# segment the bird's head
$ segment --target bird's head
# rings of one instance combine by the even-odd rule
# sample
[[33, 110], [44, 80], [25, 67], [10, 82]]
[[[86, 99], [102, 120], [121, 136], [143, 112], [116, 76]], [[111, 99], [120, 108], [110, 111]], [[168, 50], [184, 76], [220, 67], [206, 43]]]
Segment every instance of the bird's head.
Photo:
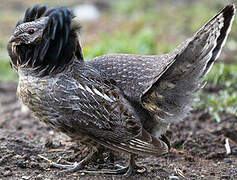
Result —
[[65, 69], [68, 64], [76, 57], [81, 60], [83, 59], [82, 51], [78, 37], [78, 32], [80, 28], [80, 25], [77, 18], [75, 18], [72, 12], [67, 8], [48, 8], [45, 6], [34, 6], [34, 7], [26, 11], [25, 16], [22, 20], [18, 22], [13, 33], [10, 38], [8, 46], [8, 51], [11, 58], [11, 64], [15, 69], [22, 68], [27, 68], [30, 72], [33, 68], [36, 75], [41, 76], [58, 73]]
[[33, 44], [37, 45], [41, 40], [43, 35], [43, 32], [47, 25], [49, 18], [47, 17], [42, 17], [42, 18], [35, 20], [35, 21], [23, 23], [18, 25], [15, 29], [13, 33], [10, 38], [10, 41], [8, 42], [15, 44], [15, 45], [28, 44]]

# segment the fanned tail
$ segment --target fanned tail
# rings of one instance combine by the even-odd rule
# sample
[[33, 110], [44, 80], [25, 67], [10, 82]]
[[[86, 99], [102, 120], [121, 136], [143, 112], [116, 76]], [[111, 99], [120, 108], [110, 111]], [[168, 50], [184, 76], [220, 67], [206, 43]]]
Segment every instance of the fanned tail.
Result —
[[[202, 27], [190, 40], [186, 48], [180, 54], [175, 57], [175, 61], [168, 69], [142, 98], [143, 106], [152, 113], [158, 122], [162, 122], [164, 123], [181, 121], [190, 110], [193, 99], [193, 95], [202, 85], [202, 77], [208, 72], [219, 55], [229, 33], [231, 28], [235, 13], [235, 7], [233, 4], [227, 6]], [[159, 128], [157, 125], [157, 131]]]

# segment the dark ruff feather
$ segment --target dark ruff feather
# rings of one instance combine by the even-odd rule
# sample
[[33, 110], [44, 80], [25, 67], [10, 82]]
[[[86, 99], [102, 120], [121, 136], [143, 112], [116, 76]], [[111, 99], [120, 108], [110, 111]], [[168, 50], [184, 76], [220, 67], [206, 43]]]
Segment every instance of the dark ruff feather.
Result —
[[[45, 6], [36, 6], [27, 10], [23, 19], [17, 23], [17, 26], [24, 23], [34, 21], [42, 17], [49, 17], [48, 23], [44, 30], [43, 36], [39, 44], [35, 45], [28, 44], [24, 44], [17, 46], [17, 52], [19, 56], [20, 63], [23, 65], [27, 62], [27, 67], [34, 67], [35, 75], [42, 76], [59, 73], [59, 72], [63, 71], [68, 64], [71, 63], [75, 52], [76, 51], [79, 57], [78, 48], [78, 42], [75, 40], [77, 36], [76, 32], [70, 29], [71, 20], [74, 16], [71, 11], [66, 8], [48, 8]], [[79, 58], [83, 58], [82, 53]], [[16, 65], [16, 61], [11, 62]]]

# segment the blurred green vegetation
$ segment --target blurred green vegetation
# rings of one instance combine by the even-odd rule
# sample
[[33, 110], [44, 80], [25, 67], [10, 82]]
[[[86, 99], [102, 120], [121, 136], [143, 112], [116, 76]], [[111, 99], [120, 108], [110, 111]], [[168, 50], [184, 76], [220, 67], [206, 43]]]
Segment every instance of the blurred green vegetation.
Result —
[[219, 63], [220, 64], [216, 64], [208, 74], [206, 78], [207, 83], [211, 84], [217, 87], [222, 87], [220, 88], [222, 89], [217, 92], [213, 93], [203, 91], [203, 90], [198, 93], [200, 99], [199, 103], [196, 104], [196, 107], [204, 108], [207, 109], [210, 114], [219, 122], [221, 121], [221, 113], [234, 114], [237, 118], [237, 63], [233, 64], [229, 64]]
[[3, 62], [1, 62], [0, 65], [0, 80], [5, 81], [17, 81], [17, 77], [15, 72], [13, 72], [13, 71], [10, 67], [10, 63], [5, 61]]
[[[111, 53], [155, 54], [162, 54], [167, 53], [176, 47], [180, 43], [187, 38], [191, 36], [208, 20], [228, 3], [222, 0], [211, 1], [207, 0], [184, 0], [180, 1], [168, 0], [125, 0], [115, 1], [103, 0], [110, 5], [103, 9], [101, 17], [97, 20], [92, 22], [81, 22], [84, 27], [82, 31], [83, 49], [85, 58], [90, 59], [96, 56]], [[204, 91], [199, 92], [200, 101], [194, 108], [205, 108], [216, 120], [220, 121], [220, 114], [223, 112], [237, 115], [237, 62], [237, 23], [234, 24], [223, 53], [226, 56], [220, 56], [221, 63], [216, 63], [210, 72], [206, 77], [207, 83], [217, 86], [223, 86], [224, 88], [216, 93], [211, 93]], [[13, 0], [9, 1], [2, 1], [1, 7], [0, 18], [0, 80], [11, 81], [17, 81], [17, 76], [10, 68], [6, 48], [6, 44], [15, 24], [23, 15], [26, 8], [33, 5], [34, 2], [28, 0], [21, 4], [20, 8], [16, 8], [18, 4], [24, 2], [19, 0]], [[87, 1], [77, 1], [71, 0], [67, 1], [55, 0], [41, 0], [37, 3], [45, 3], [51, 6], [65, 6], [72, 7], [79, 2], [85, 3]], [[225, 64], [226, 59], [232, 63]]]

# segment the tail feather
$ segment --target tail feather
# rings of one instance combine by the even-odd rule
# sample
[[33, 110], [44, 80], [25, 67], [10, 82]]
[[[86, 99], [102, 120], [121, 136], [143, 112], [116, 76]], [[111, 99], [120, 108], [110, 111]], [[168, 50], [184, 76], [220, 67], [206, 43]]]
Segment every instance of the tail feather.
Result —
[[223, 25], [222, 29], [221, 27], [220, 35], [217, 39], [217, 44], [212, 53], [212, 57], [208, 62], [206, 67], [206, 71], [205, 69], [204, 74], [208, 73], [208, 72], [211, 68], [214, 62], [219, 56], [221, 52], [221, 50], [225, 43], [229, 33], [231, 29], [232, 24], [233, 22], [236, 9], [235, 10], [235, 5], [229, 5], [225, 7], [219, 14], [220, 15], [224, 18]]
[[193, 99], [193, 93], [197, 91], [202, 85], [202, 78], [210, 69], [212, 65], [219, 55], [229, 32], [233, 21], [235, 12], [235, 5], [228, 5], [201, 28], [189, 41], [184, 51], [175, 57], [175, 61], [169, 68], [147, 92], [142, 98], [143, 105], [147, 109], [154, 115], [158, 122], [176, 122], [181, 121], [190, 110]]

